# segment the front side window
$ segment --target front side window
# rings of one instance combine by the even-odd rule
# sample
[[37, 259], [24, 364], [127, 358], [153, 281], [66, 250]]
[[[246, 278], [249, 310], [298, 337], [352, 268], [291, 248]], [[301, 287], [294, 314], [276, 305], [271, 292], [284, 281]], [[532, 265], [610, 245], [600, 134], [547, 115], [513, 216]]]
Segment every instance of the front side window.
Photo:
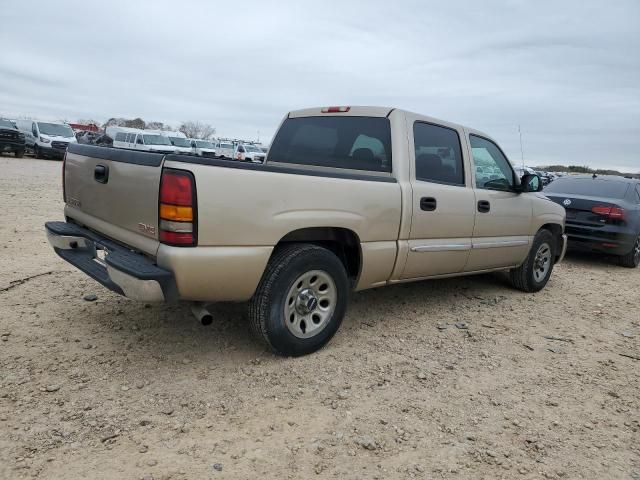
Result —
[[190, 147], [191, 145], [187, 139], [179, 137], [169, 137], [170, 141], [173, 146], [182, 147]]
[[144, 142], [147, 145], [171, 145], [168, 138], [160, 135], [154, 134], [143, 134]]
[[321, 116], [316, 117], [288, 118], [283, 124], [272, 143], [269, 153], [269, 161], [293, 164], [381, 172], [391, 172], [391, 136], [389, 119], [382, 117]]
[[476, 188], [507, 191], [512, 190], [515, 184], [514, 177], [514, 172], [510, 163], [496, 144], [489, 140], [475, 135], [470, 135], [470, 141], [475, 169], [476, 177]]
[[465, 184], [462, 152], [458, 134], [455, 130], [445, 127], [416, 121], [414, 125], [414, 137], [416, 180], [438, 183], [463, 186]]
[[640, 204], [640, 186], [637, 186], [636, 189], [636, 203]]
[[115, 138], [115, 140], [121, 142], [125, 142], [126, 140], [126, 134], [122, 132], [117, 132]]

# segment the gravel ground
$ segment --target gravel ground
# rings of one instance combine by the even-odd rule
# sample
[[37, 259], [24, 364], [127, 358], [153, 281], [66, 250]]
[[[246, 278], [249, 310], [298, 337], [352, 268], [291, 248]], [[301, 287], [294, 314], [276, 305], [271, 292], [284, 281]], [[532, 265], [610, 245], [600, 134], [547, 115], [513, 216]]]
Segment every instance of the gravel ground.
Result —
[[55, 256], [45, 240], [43, 222], [62, 218], [60, 162], [2, 157], [0, 161], [0, 338], [0, 478], [93, 479], [339, 478], [350, 479], [422, 478], [427, 479], [640, 479], [640, 270], [627, 270], [596, 257], [572, 255], [556, 269], [545, 291], [526, 295], [509, 288], [500, 276], [492, 275], [403, 285], [355, 294], [341, 330], [325, 350], [298, 360], [275, 357], [249, 338], [244, 305], [215, 305], [211, 309], [216, 319], [211, 327], [199, 326], [184, 305], [144, 305], [116, 296]]

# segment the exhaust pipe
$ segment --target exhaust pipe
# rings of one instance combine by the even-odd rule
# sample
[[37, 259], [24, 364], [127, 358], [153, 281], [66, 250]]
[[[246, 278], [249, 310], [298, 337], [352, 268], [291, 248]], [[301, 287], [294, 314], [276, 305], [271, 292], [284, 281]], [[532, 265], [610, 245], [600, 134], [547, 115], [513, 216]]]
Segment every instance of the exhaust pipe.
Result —
[[205, 307], [205, 303], [201, 302], [193, 302], [191, 305], [191, 310], [193, 314], [200, 322], [203, 326], [207, 326], [212, 324], [213, 320], [213, 316]]

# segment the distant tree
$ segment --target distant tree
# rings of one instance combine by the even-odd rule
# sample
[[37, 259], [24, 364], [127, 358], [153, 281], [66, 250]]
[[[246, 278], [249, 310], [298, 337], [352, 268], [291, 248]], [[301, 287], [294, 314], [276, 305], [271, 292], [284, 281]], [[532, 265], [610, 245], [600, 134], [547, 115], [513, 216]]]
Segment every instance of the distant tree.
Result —
[[124, 126], [126, 122], [127, 121], [123, 118], [117, 118], [113, 117], [109, 119], [108, 119], [103, 126], [105, 128], [111, 126]]
[[75, 123], [86, 125], [95, 124], [93, 125], [99, 126], [101, 123], [93, 119], [89, 119], [78, 119]]
[[179, 128], [179, 131], [185, 134], [189, 138], [195, 138], [199, 139], [208, 140], [215, 134], [216, 130], [214, 127], [209, 124], [204, 123], [200, 122], [186, 121], [188, 122], [183, 122]]
[[124, 126], [127, 127], [140, 129], [144, 129], [146, 125], [145, 121], [139, 117], [131, 120], [126, 120]]
[[160, 131], [167, 130], [171, 130], [171, 127], [168, 125], [166, 125], [162, 122], [156, 121], [146, 122], [146, 129], [155, 130], [162, 130]]

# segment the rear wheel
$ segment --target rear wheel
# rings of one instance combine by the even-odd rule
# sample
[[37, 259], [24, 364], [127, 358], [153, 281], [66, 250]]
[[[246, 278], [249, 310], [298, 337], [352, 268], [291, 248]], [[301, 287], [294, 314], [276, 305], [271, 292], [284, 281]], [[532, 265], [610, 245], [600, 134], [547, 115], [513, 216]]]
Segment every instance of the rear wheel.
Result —
[[555, 243], [553, 235], [547, 230], [540, 230], [534, 238], [533, 244], [528, 256], [521, 266], [510, 271], [509, 276], [511, 283], [517, 289], [527, 292], [536, 292], [542, 290], [546, 285], [551, 275], [553, 269], [555, 256]]
[[349, 292], [349, 284], [345, 268], [337, 256], [327, 249], [311, 244], [294, 244], [279, 248], [270, 261], [256, 292], [249, 305], [249, 314], [252, 331], [263, 342], [276, 353], [289, 356], [299, 356], [315, 352], [329, 342], [338, 329], [346, 311]]
[[631, 251], [625, 255], [621, 256], [619, 260], [622, 266], [628, 268], [637, 268], [640, 264], [640, 236], [638, 236]]

